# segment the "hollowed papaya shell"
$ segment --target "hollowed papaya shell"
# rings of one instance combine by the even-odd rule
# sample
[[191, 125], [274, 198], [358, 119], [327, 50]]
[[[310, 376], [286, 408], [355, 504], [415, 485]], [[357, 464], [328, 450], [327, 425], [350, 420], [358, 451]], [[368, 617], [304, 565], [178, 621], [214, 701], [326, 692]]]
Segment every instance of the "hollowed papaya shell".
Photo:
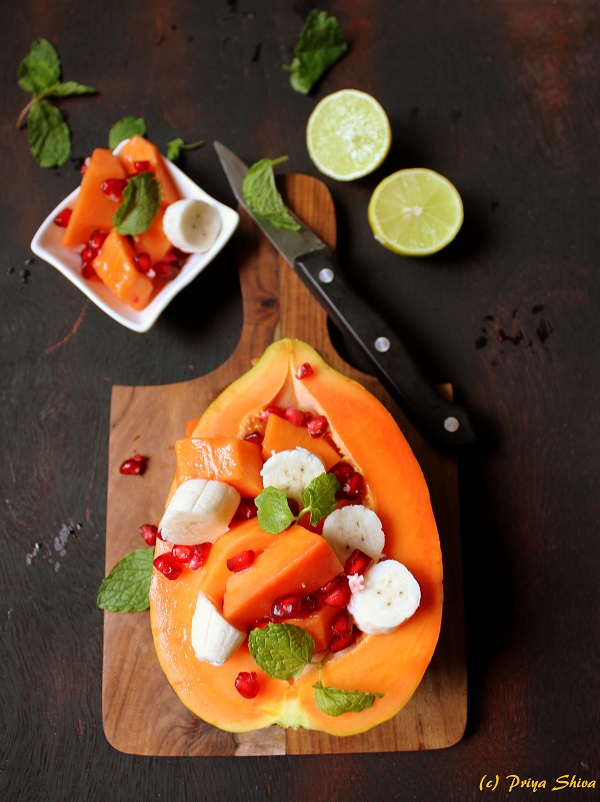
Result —
[[[365, 502], [379, 514], [386, 537], [384, 556], [402, 561], [416, 577], [422, 592], [421, 605], [413, 617], [391, 634], [361, 636], [355, 645], [337, 653], [325, 662], [320, 679], [325, 686], [385, 694], [368, 709], [332, 717], [322, 712], [315, 703], [313, 684], [319, 680], [318, 670], [309, 666], [296, 681], [272, 680], [257, 668], [244, 645], [223, 667], [218, 669], [195, 659], [189, 636], [196, 598], [202, 579], [202, 570], [186, 572], [174, 583], [154, 572], [150, 593], [152, 630], [158, 657], [165, 673], [183, 703], [201, 718], [226, 731], [241, 732], [277, 724], [286, 727], [304, 727], [342, 736], [363, 732], [399, 713], [415, 691], [431, 659], [439, 635], [442, 611], [442, 561], [438, 534], [424, 477], [410, 448], [392, 416], [380, 402], [360, 384], [332, 369], [308, 344], [291, 338], [274, 342], [251, 369], [232, 384], [205, 410], [193, 433], [196, 437], [241, 437], [261, 427], [261, 413], [267, 405], [294, 406], [328, 417], [332, 437], [342, 456], [360, 471], [368, 484]], [[253, 700], [243, 699], [234, 689], [234, 680], [239, 670], [257, 671], [262, 690]], [[314, 373], [301, 381], [294, 377], [298, 367], [308, 361]]]

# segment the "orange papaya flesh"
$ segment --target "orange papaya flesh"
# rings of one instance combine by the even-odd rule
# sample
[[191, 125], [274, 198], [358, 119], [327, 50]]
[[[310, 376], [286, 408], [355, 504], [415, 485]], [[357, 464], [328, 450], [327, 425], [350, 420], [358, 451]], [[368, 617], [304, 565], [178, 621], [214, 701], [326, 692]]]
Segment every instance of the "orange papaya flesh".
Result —
[[154, 172], [161, 186], [162, 192], [161, 196], [162, 202], [168, 205], [180, 199], [179, 193], [172, 179], [162, 156], [155, 145], [143, 137], [135, 134], [124, 144], [119, 153], [118, 158], [129, 176], [136, 174], [135, 162], [150, 162], [150, 172]]
[[135, 251], [138, 253], [148, 253], [152, 263], [158, 262], [168, 253], [174, 248], [167, 238], [163, 230], [163, 217], [168, 204], [162, 203], [157, 213], [148, 229], [140, 234], [132, 236]]
[[286, 619], [284, 623], [296, 626], [311, 634], [315, 642], [315, 652], [320, 652], [326, 650], [332, 638], [331, 625], [339, 610], [324, 605], [308, 616], [295, 618]]
[[178, 484], [193, 478], [202, 478], [221, 481], [232, 485], [243, 498], [254, 498], [262, 492], [263, 486], [260, 474], [263, 465], [260, 448], [258, 444], [232, 437], [219, 437], [203, 438], [193, 437], [178, 440], [175, 445], [177, 480]]
[[[348, 690], [360, 690], [385, 694], [368, 709], [335, 717], [326, 716], [315, 704], [313, 684], [319, 680], [318, 669], [309, 667], [295, 681], [271, 681], [262, 686], [258, 696], [241, 707], [234, 690], [228, 696], [219, 676], [209, 678], [204, 664], [189, 658], [189, 643], [182, 641], [182, 632], [189, 628], [196, 598], [188, 609], [179, 602], [189, 591], [187, 580], [172, 582], [153, 576], [150, 596], [152, 628], [160, 663], [183, 702], [198, 716], [227, 731], [245, 731], [276, 723], [285, 727], [307, 727], [340, 736], [357, 734], [387, 720], [399, 712], [417, 688], [433, 654], [439, 633], [443, 599], [441, 550], [426, 484], [417, 462], [391, 414], [365, 388], [329, 367], [311, 347], [301, 341], [286, 339], [272, 344], [253, 367], [225, 390], [206, 410], [195, 427], [194, 436], [243, 436], [261, 426], [261, 413], [267, 405], [292, 406], [328, 417], [332, 438], [342, 457], [362, 473], [368, 488], [363, 502], [374, 509], [381, 519], [386, 537], [385, 556], [405, 563], [421, 586], [422, 602], [415, 615], [390, 635], [360, 635], [354, 645], [331, 656], [323, 665], [322, 684]], [[314, 368], [309, 382], [298, 381], [293, 374], [306, 361]], [[362, 424], [369, 420], [368, 431]]]
[[102, 182], [109, 178], [125, 179], [125, 171], [120, 161], [107, 149], [97, 148], [93, 152], [81, 181], [80, 189], [61, 243], [65, 247], [74, 247], [87, 243], [90, 236], [96, 229], [108, 232], [113, 226], [113, 218], [117, 210], [119, 203], [105, 194], [101, 188]]
[[97, 275], [118, 298], [135, 309], [140, 310], [146, 306], [154, 290], [154, 286], [151, 280], [137, 269], [134, 261], [135, 253], [127, 237], [120, 235], [112, 228], [92, 264]]
[[307, 595], [317, 590], [342, 571], [342, 566], [329, 545], [323, 538], [296, 523], [276, 537], [270, 546], [258, 556], [250, 567], [229, 577], [223, 599], [223, 616], [236, 628], [241, 629], [271, 614], [273, 602], [278, 597], [289, 594]]
[[275, 414], [270, 414], [267, 419], [262, 446], [263, 460], [267, 459], [275, 452], [302, 447], [320, 456], [324, 462], [327, 471], [340, 460], [340, 455], [324, 436], [316, 438], [311, 436], [306, 427], [297, 425]]
[[199, 418], [193, 418], [186, 421], [185, 430], [185, 437], [191, 437], [198, 423]]

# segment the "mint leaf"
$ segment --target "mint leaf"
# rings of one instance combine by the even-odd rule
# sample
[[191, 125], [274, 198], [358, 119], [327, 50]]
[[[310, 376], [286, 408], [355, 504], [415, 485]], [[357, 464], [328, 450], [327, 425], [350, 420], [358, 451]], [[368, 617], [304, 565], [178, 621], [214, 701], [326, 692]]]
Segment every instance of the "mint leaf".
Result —
[[320, 680], [312, 686], [315, 688], [315, 702], [320, 709], [327, 715], [335, 717], [347, 712], [353, 712], [357, 713], [372, 706], [376, 698], [382, 698], [384, 694], [355, 691], [349, 691], [338, 689], [332, 686], [323, 686]]
[[153, 567], [154, 549], [150, 548], [141, 548], [130, 553], [117, 563], [103, 581], [98, 591], [97, 602], [97, 607], [113, 612], [139, 612], [149, 608], [149, 590]]
[[290, 73], [290, 83], [293, 89], [302, 94], [308, 94], [314, 85], [328, 69], [346, 53], [348, 47], [344, 40], [342, 31], [335, 17], [328, 16], [326, 12], [315, 9], [310, 12], [300, 34], [299, 40], [294, 51], [294, 57], [290, 65], [284, 66]]
[[29, 110], [27, 117], [28, 139], [31, 153], [41, 166], [46, 168], [60, 166], [66, 162], [70, 153], [71, 142], [69, 129], [59, 110], [48, 101], [43, 100], [34, 103]]
[[65, 82], [59, 82], [52, 85], [43, 93], [45, 97], [65, 97], [78, 96], [86, 94], [94, 94], [98, 91], [90, 86], [85, 85], [72, 81], [67, 81]]
[[339, 482], [333, 474], [323, 473], [313, 479], [309, 484], [302, 492], [302, 501], [304, 508], [299, 515], [310, 512], [310, 522], [312, 526], [316, 526], [322, 518], [330, 514], [334, 509], [336, 505], [336, 500], [335, 496], [336, 492], [339, 488]]
[[47, 39], [41, 38], [34, 42], [28, 55], [21, 62], [18, 69], [18, 83], [21, 88], [38, 96], [59, 80], [61, 70], [59, 57], [53, 45]]
[[281, 490], [274, 487], [268, 486], [264, 490], [255, 500], [257, 508], [259, 526], [265, 531], [272, 534], [278, 534], [288, 527], [296, 519], [291, 511], [287, 499], [286, 494]]
[[314, 639], [308, 632], [294, 625], [269, 623], [264, 629], [256, 628], [250, 631], [248, 642], [248, 648], [257, 665], [271, 677], [279, 679], [292, 679], [298, 676], [311, 660], [315, 647]]
[[300, 226], [288, 211], [276, 187], [273, 167], [287, 160], [287, 155], [273, 160], [266, 158], [261, 160], [252, 165], [244, 179], [242, 187], [244, 198], [249, 210], [253, 213], [270, 221], [275, 227], [290, 230], [299, 230]]
[[113, 219], [114, 226], [117, 232], [123, 235], [139, 235], [148, 229], [155, 217], [160, 205], [161, 195], [161, 186], [153, 173], [145, 171], [129, 179], [130, 180], [123, 193], [123, 202], [118, 208]]
[[174, 162], [180, 157], [182, 151], [194, 149], [204, 145], [204, 140], [200, 140], [192, 143], [186, 143], [184, 139], [179, 137], [173, 140], [172, 140], [167, 143], [167, 159]]
[[135, 135], [145, 136], [147, 129], [145, 119], [133, 116], [126, 116], [113, 125], [109, 132], [108, 142], [110, 150], [114, 150], [123, 140], [128, 139]]

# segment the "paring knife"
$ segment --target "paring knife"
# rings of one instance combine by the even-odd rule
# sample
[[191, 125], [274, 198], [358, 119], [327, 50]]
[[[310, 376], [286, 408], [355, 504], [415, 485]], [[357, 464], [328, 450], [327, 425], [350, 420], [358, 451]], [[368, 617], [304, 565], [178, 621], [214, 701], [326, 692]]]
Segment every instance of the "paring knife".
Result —
[[284, 257], [342, 332], [352, 336], [368, 358], [380, 380], [396, 398], [415, 422], [422, 425], [427, 433], [447, 445], [466, 445], [475, 441], [474, 432], [466, 411], [463, 407], [442, 397], [428, 380], [396, 333], [345, 279], [338, 268], [333, 251], [310, 229], [289, 210], [300, 226], [300, 230], [292, 231], [277, 228], [266, 219], [255, 215], [248, 209], [243, 194], [242, 185], [249, 168], [243, 161], [221, 143], [215, 141], [214, 146], [236, 199], [243, 206], [272, 244]]

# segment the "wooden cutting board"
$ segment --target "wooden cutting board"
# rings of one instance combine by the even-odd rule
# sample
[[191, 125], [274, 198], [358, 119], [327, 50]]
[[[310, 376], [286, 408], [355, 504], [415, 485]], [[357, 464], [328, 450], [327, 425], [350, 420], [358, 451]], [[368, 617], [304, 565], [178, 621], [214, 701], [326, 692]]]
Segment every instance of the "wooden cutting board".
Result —
[[[198, 719], [180, 702], [161, 670], [154, 651], [148, 612], [131, 614], [104, 613], [103, 718], [106, 737], [115, 748], [126, 753], [161, 756], [230, 756], [402, 751], [440, 748], [455, 744], [464, 734], [467, 704], [457, 472], [456, 459], [433, 448], [421, 438], [377, 380], [358, 371], [342, 360], [330, 342], [326, 315], [288, 265], [275, 251], [244, 212], [236, 236], [244, 316], [241, 338], [229, 360], [208, 375], [178, 384], [142, 387], [113, 386], [111, 403], [106, 544], [106, 574], [124, 555], [143, 545], [137, 533], [140, 524], [158, 522], [175, 469], [173, 443], [184, 434], [186, 420], [198, 417], [218, 393], [244, 372], [272, 341], [281, 337], [297, 337], [313, 345], [330, 365], [361, 382], [390, 409], [410, 443], [426, 476], [440, 533], [444, 563], [445, 602], [440, 640], [427, 674], [409, 703], [394, 719], [360, 735], [340, 738], [312, 731], [283, 729], [276, 726], [244, 734], [225, 733]], [[328, 243], [335, 246], [336, 228], [333, 203], [326, 185], [307, 175], [285, 175], [280, 188], [289, 206]], [[149, 467], [143, 476], [123, 476], [118, 472], [121, 462], [136, 452], [149, 456]]]

